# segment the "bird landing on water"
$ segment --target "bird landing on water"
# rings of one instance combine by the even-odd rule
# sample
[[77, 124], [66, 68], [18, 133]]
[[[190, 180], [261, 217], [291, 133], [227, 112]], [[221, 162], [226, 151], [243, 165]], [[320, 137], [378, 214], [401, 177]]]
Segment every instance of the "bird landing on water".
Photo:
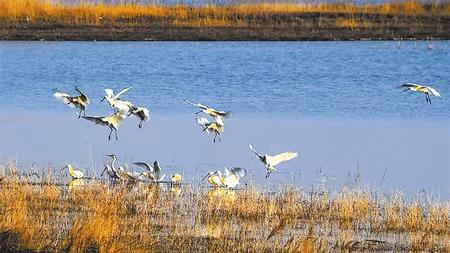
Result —
[[273, 156], [267, 155], [261, 155], [255, 150], [251, 144], [249, 144], [249, 148], [260, 161], [261, 162], [265, 165], [267, 171], [266, 178], [270, 176], [272, 172], [277, 170], [275, 166], [285, 161], [288, 161], [298, 156], [298, 152], [286, 152]]
[[431, 104], [432, 103], [431, 101], [430, 94], [436, 97], [440, 98], [442, 96], [441, 95], [437, 90], [432, 87], [418, 84], [414, 83], [406, 83], [404, 84], [399, 87], [404, 88], [406, 88], [402, 91], [411, 91], [420, 92], [424, 94], [427, 102]]
[[209, 134], [214, 136], [213, 142], [215, 143], [217, 138], [218, 139], [220, 143], [221, 141], [220, 135], [224, 130], [224, 124], [221, 117], [220, 116], [216, 116], [214, 121], [211, 122], [207, 119], [203, 117], [201, 118], [197, 118], [197, 124], [198, 124], [203, 127], [203, 131]]

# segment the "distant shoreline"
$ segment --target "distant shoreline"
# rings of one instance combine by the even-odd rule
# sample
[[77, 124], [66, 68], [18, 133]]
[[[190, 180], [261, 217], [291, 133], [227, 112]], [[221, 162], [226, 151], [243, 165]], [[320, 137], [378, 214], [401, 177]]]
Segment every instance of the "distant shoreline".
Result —
[[450, 40], [450, 4], [435, 5], [415, 2], [389, 3], [374, 5], [330, 4], [251, 4], [216, 6], [212, 5], [198, 6], [179, 5], [175, 6], [155, 5], [78, 5], [72, 6], [56, 5], [30, 0], [31, 4], [25, 5], [15, 4], [9, 0], [0, 0], [0, 40], [95, 41], [287, 41], [382, 40]]
[[[401, 23], [369, 28], [352, 28], [338, 27], [330, 25], [306, 27], [289, 24], [276, 26], [266, 25], [250, 25], [243, 27], [176, 27], [148, 22], [132, 23], [106, 24], [95, 26], [86, 24], [74, 25], [65, 25], [42, 22], [30, 24], [22, 22], [2, 24], [0, 28], [0, 40], [49, 41], [337, 41], [372, 40], [450, 40], [450, 17], [439, 19], [429, 19], [417, 26], [413, 22], [409, 22], [409, 17], [401, 17]], [[316, 23], [317, 19], [325, 20], [330, 24], [336, 22], [336, 18], [331, 15], [320, 15], [320, 17], [302, 18]], [[394, 20], [400, 17], [390, 17]]]

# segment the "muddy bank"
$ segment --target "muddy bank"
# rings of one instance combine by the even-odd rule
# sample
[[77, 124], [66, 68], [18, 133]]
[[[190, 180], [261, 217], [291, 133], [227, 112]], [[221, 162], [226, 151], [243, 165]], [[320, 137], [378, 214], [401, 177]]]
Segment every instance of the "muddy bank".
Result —
[[66, 23], [53, 20], [25, 20], [13, 21], [0, 20], [0, 39], [5, 40], [87, 40], [123, 41], [132, 40], [179, 41], [252, 40], [266, 40], [270, 41], [283, 40], [289, 41], [304, 40], [382, 40], [405, 39], [450, 39], [450, 17], [444, 16], [393, 15], [381, 14], [315, 13], [304, 13], [300, 14], [286, 14], [258, 15], [222, 22], [218, 20], [176, 22], [169, 17], [144, 17], [128, 19], [100, 20], [95, 23]]

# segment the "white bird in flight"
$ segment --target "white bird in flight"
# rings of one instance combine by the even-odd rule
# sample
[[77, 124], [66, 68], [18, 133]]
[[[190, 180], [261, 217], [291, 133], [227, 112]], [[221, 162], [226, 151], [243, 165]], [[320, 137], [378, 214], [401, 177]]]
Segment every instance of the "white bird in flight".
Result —
[[128, 116], [120, 111], [118, 111], [112, 115], [108, 116], [101, 117], [93, 116], [80, 116], [85, 119], [93, 122], [97, 125], [101, 125], [106, 126], [110, 129], [110, 134], [109, 132], [108, 140], [110, 140], [112, 132], [114, 131], [116, 140], [118, 140], [118, 136], [117, 131], [121, 122]]
[[76, 179], [80, 179], [84, 177], [84, 173], [83, 172], [79, 170], [75, 170], [73, 166], [70, 164], [68, 164], [63, 168], [60, 170], [68, 169], [69, 174], [72, 178], [74, 180]]
[[144, 107], [136, 106], [129, 101], [124, 100], [119, 97], [133, 87], [127, 87], [115, 95], [112, 89], [106, 89], [104, 90], [106, 94], [103, 98], [102, 101], [106, 99], [110, 106], [117, 112], [122, 112], [128, 116], [133, 115], [140, 119], [139, 128], [142, 128], [143, 122], [149, 120], [150, 116], [150, 111]]
[[221, 142], [220, 134], [224, 131], [224, 124], [222, 120], [221, 116], [215, 116], [215, 121], [210, 122], [207, 118], [201, 117], [203, 118], [197, 118], [197, 122], [201, 127], [202, 125], [203, 130], [209, 134], [214, 135], [213, 143], [214, 142], [215, 143], [216, 142], [216, 138], [218, 138], [219, 142]]
[[127, 92], [132, 87], [128, 87], [118, 92], [120, 93], [114, 94], [114, 93], [112, 89], [104, 89], [105, 93], [105, 95], [101, 101], [103, 102], [106, 99], [110, 106], [117, 112], [121, 112], [125, 114], [131, 114], [133, 105], [131, 102], [124, 100], [120, 99], [120, 96]]
[[134, 164], [147, 170], [148, 171], [146, 174], [142, 174], [145, 176], [149, 178], [154, 182], [160, 182], [165, 178], [165, 174], [162, 174], [160, 166], [158, 161], [155, 161], [153, 165], [153, 166], [145, 162], [134, 162]]
[[432, 87], [413, 83], [406, 83], [402, 85], [399, 87], [405, 88], [404, 91], [413, 91], [420, 92], [424, 94], [425, 94], [426, 100], [427, 102], [431, 104], [430, 92], [433, 96], [437, 97], [441, 97], [441, 95], [437, 90]]
[[143, 122], [149, 120], [150, 118], [150, 111], [146, 108], [144, 107], [134, 106], [131, 108], [131, 112], [130, 115], [132, 114], [140, 119], [139, 128], [142, 128], [143, 124]]
[[232, 188], [236, 187], [239, 183], [240, 179], [246, 176], [248, 174], [247, 173], [246, 169], [238, 167], [231, 168], [229, 171], [226, 166], [224, 169], [224, 173], [221, 179], [222, 184], [228, 188]]
[[286, 152], [273, 156], [267, 155], [261, 155], [256, 151], [255, 151], [253, 147], [250, 143], [249, 145], [250, 150], [254, 153], [254, 154], [265, 166], [267, 170], [266, 178], [268, 178], [272, 172], [276, 170], [275, 166], [281, 163], [282, 162], [290, 160], [298, 156], [298, 152]]
[[65, 93], [63, 93], [56, 91], [53, 95], [56, 99], [63, 102], [67, 105], [72, 108], [78, 108], [79, 110], [78, 114], [81, 115], [82, 111], [84, 115], [86, 115], [85, 111], [87, 107], [90, 103], [89, 99], [86, 94], [81, 91], [77, 86], [75, 86], [75, 90], [81, 95], [75, 96], [71, 96]]
[[211, 116], [211, 117], [215, 117], [218, 116], [227, 118], [228, 117], [231, 115], [231, 112], [227, 111], [220, 111], [202, 104], [198, 103], [194, 103], [186, 99], [183, 100], [188, 104], [192, 105], [199, 108], [201, 110], [196, 113], [197, 114], [201, 112], [202, 112]]

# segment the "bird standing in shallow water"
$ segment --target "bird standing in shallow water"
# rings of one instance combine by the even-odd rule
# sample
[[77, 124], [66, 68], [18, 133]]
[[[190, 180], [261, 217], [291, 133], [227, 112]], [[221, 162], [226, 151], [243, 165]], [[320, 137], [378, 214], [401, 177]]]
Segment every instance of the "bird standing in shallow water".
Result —
[[413, 91], [420, 92], [424, 94], [425, 94], [426, 100], [427, 102], [431, 104], [430, 92], [433, 96], [437, 97], [441, 97], [440, 93], [438, 91], [431, 87], [413, 83], [406, 83], [404, 84], [399, 87], [404, 88], [406, 88], [402, 91]]
[[282, 162], [290, 160], [298, 156], [298, 152], [285, 152], [274, 156], [266, 155], [261, 155], [256, 151], [254, 150], [252, 145], [250, 143], [249, 145], [250, 149], [254, 154], [265, 166], [267, 170], [266, 178], [268, 178], [272, 172], [276, 170], [275, 166]]
[[118, 136], [117, 131], [120, 124], [127, 116], [123, 112], [119, 111], [118, 110], [115, 114], [108, 116], [101, 117], [93, 116], [80, 116], [85, 119], [93, 122], [97, 125], [101, 125], [106, 126], [111, 129], [108, 138], [108, 140], [110, 140], [112, 132], [114, 131], [116, 140], [118, 140]]
[[113, 158], [112, 159], [111, 165], [106, 164], [104, 169], [101, 174], [102, 177], [104, 173], [106, 171], [111, 180], [119, 180], [120, 178], [117, 171], [115, 167], [115, 162], [117, 161], [117, 157], [113, 154], [111, 154], [106, 156]]
[[56, 91], [53, 95], [56, 99], [63, 102], [70, 107], [79, 109], [78, 113], [80, 118], [82, 111], [84, 115], [86, 115], [85, 111], [87, 107], [90, 103], [89, 99], [85, 93], [83, 93], [76, 85], [75, 90], [81, 95], [75, 96], [71, 96], [65, 93], [63, 93]]
[[179, 174], [173, 174], [171, 178], [171, 184], [176, 185], [181, 183], [182, 176]]
[[144, 171], [143, 175], [149, 178], [154, 182], [160, 182], [165, 178], [165, 174], [162, 174], [160, 166], [158, 161], [155, 161], [153, 165], [153, 166], [145, 162], [134, 162], [134, 164], [147, 170], [148, 170], [148, 173], [144, 174], [145, 173]]
[[202, 179], [203, 182], [205, 179], [214, 187], [219, 187], [223, 185], [221, 178], [222, 177], [222, 173], [218, 170], [219, 171], [213, 172], [211, 171], [206, 174]]
[[76, 179], [80, 179], [84, 177], [84, 173], [83, 172], [79, 170], [75, 170], [73, 166], [70, 164], [68, 164], [63, 168], [60, 170], [68, 169], [69, 174], [72, 178], [74, 180]]

